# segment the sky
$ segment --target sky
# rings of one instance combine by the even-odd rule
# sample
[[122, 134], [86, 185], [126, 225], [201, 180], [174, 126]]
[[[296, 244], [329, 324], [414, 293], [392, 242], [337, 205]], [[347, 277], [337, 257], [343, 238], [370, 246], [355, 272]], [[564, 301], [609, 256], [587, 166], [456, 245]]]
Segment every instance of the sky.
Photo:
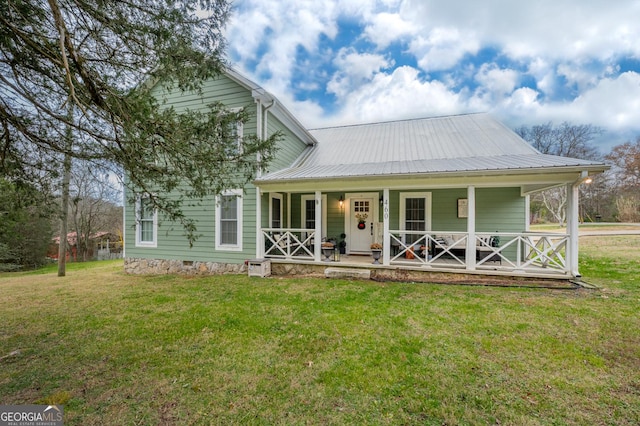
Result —
[[468, 0], [235, 0], [233, 13], [225, 29], [228, 59], [232, 67], [273, 94], [308, 128], [480, 112], [488, 112], [511, 128], [550, 123], [590, 124], [602, 128], [603, 133], [594, 143], [606, 154], [613, 146], [640, 137], [640, 0], [541, 0], [531, 1], [485, 0], [481, 2]]

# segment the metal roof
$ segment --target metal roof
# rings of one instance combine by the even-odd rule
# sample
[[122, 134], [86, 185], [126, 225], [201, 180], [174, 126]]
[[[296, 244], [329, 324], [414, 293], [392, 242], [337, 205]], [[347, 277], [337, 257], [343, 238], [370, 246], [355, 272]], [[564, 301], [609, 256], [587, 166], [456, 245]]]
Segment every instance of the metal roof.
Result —
[[463, 115], [407, 120], [309, 130], [318, 143], [306, 152], [292, 167], [263, 176], [256, 182], [348, 177], [420, 174], [437, 174], [459, 172], [517, 170], [564, 167], [592, 167], [605, 165], [596, 162], [541, 154], [511, 130], [487, 114], [469, 114]]

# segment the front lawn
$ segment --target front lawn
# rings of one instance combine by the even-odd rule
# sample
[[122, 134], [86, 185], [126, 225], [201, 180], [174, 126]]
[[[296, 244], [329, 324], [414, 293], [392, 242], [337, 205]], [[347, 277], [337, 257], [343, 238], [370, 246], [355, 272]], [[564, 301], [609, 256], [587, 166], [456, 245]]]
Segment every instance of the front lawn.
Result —
[[564, 290], [346, 281], [321, 279], [265, 279], [236, 276], [195, 278], [126, 276], [119, 261], [68, 266], [67, 278], [57, 278], [55, 272], [0, 274], [0, 404], [64, 403], [66, 425], [142, 424], [387, 424], [453, 425], [457, 424], [580, 425], [587, 424], [640, 425], [640, 236], [581, 238], [581, 267], [586, 281], [603, 287], [599, 290]]

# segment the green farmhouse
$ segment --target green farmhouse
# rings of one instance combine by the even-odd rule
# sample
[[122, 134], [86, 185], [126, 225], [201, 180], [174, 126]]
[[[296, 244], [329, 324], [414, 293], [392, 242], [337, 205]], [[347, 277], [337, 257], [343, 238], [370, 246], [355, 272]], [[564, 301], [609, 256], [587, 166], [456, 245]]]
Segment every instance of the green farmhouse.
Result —
[[[251, 120], [239, 129], [240, 136], [251, 134], [261, 138], [278, 132], [282, 134], [275, 160], [248, 185], [199, 201], [199, 207], [184, 207], [197, 224], [201, 237], [190, 247], [178, 225], [158, 218], [157, 212], [145, 208], [141, 201], [125, 205], [125, 270], [132, 273], [245, 273], [248, 264], [268, 262], [274, 269], [290, 273], [327, 267], [387, 271], [418, 271], [572, 279], [578, 276], [578, 187], [608, 167], [602, 163], [541, 154], [505, 126], [487, 114], [473, 114], [383, 122], [308, 130], [272, 95], [230, 68], [226, 73], [208, 82], [200, 94], [168, 94], [168, 104], [186, 111], [205, 108], [214, 101], [223, 103], [228, 109], [255, 108]], [[529, 196], [536, 192], [563, 185], [567, 190], [567, 233], [529, 232]]]

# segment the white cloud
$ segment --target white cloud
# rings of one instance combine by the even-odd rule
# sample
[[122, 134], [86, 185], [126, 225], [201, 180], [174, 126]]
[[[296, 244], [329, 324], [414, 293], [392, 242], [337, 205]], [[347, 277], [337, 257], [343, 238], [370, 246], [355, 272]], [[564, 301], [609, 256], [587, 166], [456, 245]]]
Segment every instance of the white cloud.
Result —
[[485, 92], [497, 97], [501, 97], [512, 92], [518, 83], [519, 79], [519, 73], [512, 69], [501, 69], [495, 64], [490, 64], [486, 63], [481, 66], [474, 79], [483, 85], [482, 86], [481, 92]]
[[425, 71], [441, 70], [450, 68], [454, 66], [468, 53], [473, 54], [477, 53], [480, 46], [472, 34], [463, 34], [455, 28], [438, 27], [432, 30], [427, 38], [419, 36], [410, 43], [408, 50], [418, 58], [418, 65]]
[[619, 130], [626, 128], [630, 128], [640, 132], [640, 74], [635, 72], [626, 72], [615, 78], [607, 78], [602, 80], [593, 88], [584, 92], [571, 103], [571, 110], [576, 121], [581, 118], [581, 122], [590, 123]]
[[[573, 100], [540, 102], [536, 91], [528, 88], [517, 89], [513, 94], [495, 106], [492, 111], [498, 116], [514, 124], [522, 124], [529, 125], [550, 122], [558, 123], [566, 121], [578, 124], [591, 124], [618, 134], [640, 134], [640, 74], [635, 72], [626, 72], [615, 78], [605, 78]], [[622, 140], [609, 140], [604, 142], [612, 145], [623, 142]]]
[[415, 32], [414, 25], [410, 22], [403, 20], [399, 14], [383, 12], [375, 15], [371, 19], [371, 23], [367, 25], [364, 31], [364, 36], [377, 45], [378, 49], [383, 49], [393, 42], [403, 39]]
[[[268, 26], [270, 21], [268, 17], [258, 9], [253, 9], [237, 15], [233, 14], [225, 32], [227, 38], [232, 41], [232, 49], [236, 51], [241, 58], [253, 57], [263, 41], [263, 37], [265, 30]], [[244, 31], [241, 22], [251, 22], [252, 31]]]
[[564, 63], [557, 66], [557, 75], [565, 78], [569, 85], [576, 86], [578, 90], [583, 91], [591, 88], [598, 84], [601, 79], [617, 74], [619, 71], [619, 67], [614, 65], [595, 67], [578, 63], [572, 63], [570, 64]]
[[487, 105], [487, 110], [504, 119], [512, 123], [525, 124], [539, 124], [539, 118], [544, 107], [539, 100], [539, 92], [533, 89], [526, 87], [517, 89], [497, 102]]
[[327, 85], [327, 91], [334, 94], [339, 97], [344, 97], [364, 83], [371, 80], [376, 73], [383, 68], [386, 68], [393, 64], [380, 55], [365, 53], [364, 54], [358, 53], [352, 48], [344, 48], [339, 51], [334, 63], [338, 70], [334, 75]]
[[451, 91], [442, 83], [438, 81], [425, 82], [418, 79], [418, 70], [407, 66], [397, 67], [391, 74], [377, 73], [369, 83], [359, 87], [341, 99], [343, 107], [337, 115], [339, 122], [346, 123], [376, 121], [421, 117], [436, 115], [452, 114], [460, 111], [460, 102], [459, 95]]
[[608, 0], [572, 1], [538, 0], [534, 2], [505, 2], [501, 0], [485, 0], [480, 4], [472, 0], [464, 0], [444, 2], [426, 2], [422, 0], [407, 0], [402, 7], [402, 16], [424, 32], [439, 27], [453, 27], [464, 33], [473, 32], [482, 44], [500, 47], [505, 53], [515, 58], [544, 56], [557, 60], [573, 60], [586, 57], [608, 59], [622, 51], [640, 57], [640, 27], [636, 24], [640, 13], [640, 2], [633, 0], [621, 0], [614, 2]]
[[[323, 34], [329, 38], [335, 37], [337, 33], [335, 2], [328, 0], [295, 0], [272, 2], [264, 2], [257, 0], [246, 0], [238, 4], [233, 18], [227, 27], [227, 37], [230, 43], [230, 49], [238, 68], [244, 69], [246, 63], [257, 62], [255, 73], [259, 75], [268, 75], [271, 84], [283, 91], [290, 87], [292, 73], [295, 63], [297, 48], [302, 47], [312, 53], [316, 52], [318, 39]], [[259, 56], [261, 50], [265, 51]]]
[[528, 65], [527, 73], [534, 78], [538, 89], [547, 95], [553, 96], [557, 89], [557, 79], [554, 67], [544, 58], [537, 57], [531, 60]]

